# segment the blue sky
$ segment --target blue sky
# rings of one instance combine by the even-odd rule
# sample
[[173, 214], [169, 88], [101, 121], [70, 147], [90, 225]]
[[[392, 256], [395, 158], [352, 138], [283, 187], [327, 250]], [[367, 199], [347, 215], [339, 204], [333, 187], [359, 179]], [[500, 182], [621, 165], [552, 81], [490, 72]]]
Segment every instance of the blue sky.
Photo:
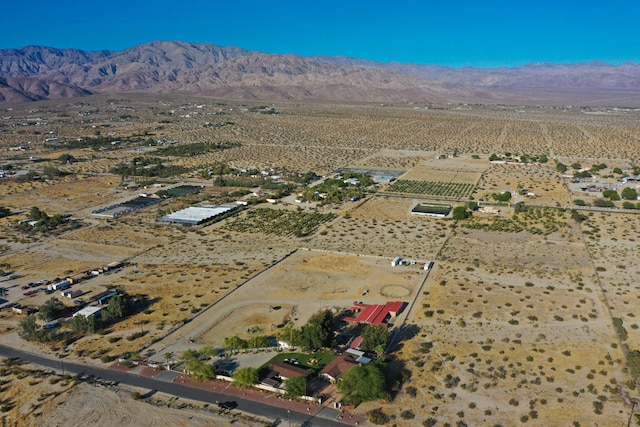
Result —
[[28, 45], [40, 45], [61, 48], [74, 47], [86, 50], [118, 50], [156, 40], [176, 40], [233, 46], [270, 53], [290, 53], [302, 55], [339, 55], [379, 61], [478, 67], [516, 66], [532, 62], [570, 63], [597, 60], [617, 64], [624, 62], [640, 62], [640, 32], [637, 28], [640, 15], [640, 2], [636, 0], [583, 1], [469, 0], [378, 1], [344, 0], [260, 0], [206, 0], [174, 1], [158, 0], [151, 2], [112, 0], [102, 1], [34, 0], [30, 1], [8, 1], [3, 7], [3, 17], [0, 29], [0, 48], [16, 48]]

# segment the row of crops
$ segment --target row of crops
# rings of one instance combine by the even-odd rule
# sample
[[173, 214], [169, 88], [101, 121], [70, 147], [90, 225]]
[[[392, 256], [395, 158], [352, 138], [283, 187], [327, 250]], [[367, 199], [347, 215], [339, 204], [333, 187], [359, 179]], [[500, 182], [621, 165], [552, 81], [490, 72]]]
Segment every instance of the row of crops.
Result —
[[390, 185], [386, 191], [393, 193], [418, 194], [422, 195], [458, 199], [466, 198], [470, 196], [474, 189], [475, 185], [470, 183], [448, 182], [425, 181], [403, 180], [397, 180]]
[[281, 236], [289, 236], [302, 237], [310, 235], [314, 233], [320, 225], [337, 217], [337, 214], [329, 213], [324, 214], [316, 212], [298, 211], [293, 211], [265, 208], [257, 208], [247, 212], [244, 216], [235, 218], [231, 221], [227, 222], [224, 228], [231, 231], [244, 232], [261, 232]]

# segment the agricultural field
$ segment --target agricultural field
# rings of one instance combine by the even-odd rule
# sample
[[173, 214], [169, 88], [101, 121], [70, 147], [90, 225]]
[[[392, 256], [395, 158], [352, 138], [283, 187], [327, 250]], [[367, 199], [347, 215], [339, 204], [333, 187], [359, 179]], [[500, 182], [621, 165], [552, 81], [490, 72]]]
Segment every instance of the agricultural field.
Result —
[[[455, 200], [469, 198], [482, 174], [482, 168], [487, 166], [485, 162], [469, 158], [464, 159], [454, 158], [449, 161], [449, 159], [428, 159], [410, 170], [399, 179], [393, 182], [384, 190], [389, 193], [412, 194], [428, 197], [442, 198]], [[442, 163], [446, 161], [451, 169], [442, 169]], [[465, 167], [458, 170], [454, 168], [459, 166]]]
[[[266, 334], [292, 316], [299, 324], [322, 307], [347, 308], [353, 301], [382, 302], [393, 298], [413, 303], [399, 320], [403, 327], [391, 355], [405, 383], [391, 401], [366, 403], [355, 409], [360, 413], [379, 408], [399, 426], [430, 425], [594, 425], [640, 425], [632, 406], [639, 394], [634, 379], [640, 376], [640, 323], [634, 310], [640, 266], [637, 257], [638, 214], [612, 209], [597, 213], [586, 206], [581, 222], [567, 210], [579, 193], [572, 193], [553, 162], [631, 166], [640, 161], [640, 112], [629, 110], [597, 115], [575, 108], [464, 105], [424, 109], [414, 105], [275, 103], [276, 114], [260, 114], [253, 103], [188, 97], [119, 95], [17, 105], [0, 119], [0, 169], [17, 173], [0, 179], [0, 202], [13, 213], [0, 219], [0, 268], [21, 277], [2, 282], [13, 302], [38, 307], [51, 297], [41, 292], [24, 296], [20, 286], [39, 280], [75, 276], [113, 261], [127, 261], [124, 268], [77, 284], [90, 297], [114, 286], [145, 300], [149, 305], [98, 333], [82, 335], [75, 342], [26, 343], [16, 334], [21, 316], [8, 310], [0, 310], [0, 342], [98, 365], [133, 352], [152, 359], [170, 348], [178, 355], [193, 344], [219, 346], [231, 332], [250, 337], [253, 330]], [[199, 203], [231, 203], [250, 190], [217, 183], [215, 170], [254, 171], [256, 178], [298, 176], [312, 172], [324, 178], [345, 167], [406, 171], [394, 184], [368, 188], [359, 200], [319, 205], [294, 203], [295, 193], [274, 205], [257, 200], [237, 215], [206, 226], [187, 227], [156, 223], [161, 215]], [[429, 198], [449, 199], [454, 207], [470, 201], [493, 205], [493, 194], [510, 191], [519, 210], [503, 205], [493, 213], [470, 210], [471, 218], [457, 221], [410, 214], [412, 209]], [[142, 193], [170, 190], [175, 185], [205, 186], [200, 192], [175, 197], [115, 219], [93, 218], [91, 211], [128, 200]], [[11, 415], [61, 388], [29, 372], [27, 380], [2, 386], [14, 402]], [[80, 226], [48, 233], [25, 232], [16, 225], [35, 207], [73, 219]], [[69, 391], [69, 406], [42, 404], [31, 413], [56, 425], [73, 424], [64, 411], [79, 409], [84, 383]], [[491, 153], [548, 155], [548, 164], [490, 164]], [[146, 408], [153, 415], [189, 424], [172, 409]], [[114, 172], [122, 165], [149, 165], [149, 171], [128, 176]], [[149, 176], [160, 158], [165, 171], [180, 172], [171, 177]], [[399, 256], [418, 264], [391, 268], [390, 260]], [[128, 410], [138, 413], [142, 405], [125, 398]], [[435, 262], [427, 277], [420, 262]], [[107, 398], [115, 405], [125, 405], [116, 393]], [[27, 151], [8, 150], [29, 141]], [[61, 139], [44, 143], [50, 134]]]
[[306, 212], [298, 210], [294, 211], [279, 209], [259, 208], [248, 211], [245, 215], [233, 219], [229, 221], [224, 225], [223, 229], [236, 232], [259, 231], [268, 235], [273, 234], [281, 236], [291, 236], [302, 237], [311, 235], [323, 224], [336, 218], [336, 214], [330, 213], [325, 214], [314, 212]]
[[389, 193], [411, 194], [451, 199], [462, 199], [466, 198], [473, 192], [474, 184], [469, 184], [449, 182], [417, 181], [401, 179], [394, 182], [385, 190]]

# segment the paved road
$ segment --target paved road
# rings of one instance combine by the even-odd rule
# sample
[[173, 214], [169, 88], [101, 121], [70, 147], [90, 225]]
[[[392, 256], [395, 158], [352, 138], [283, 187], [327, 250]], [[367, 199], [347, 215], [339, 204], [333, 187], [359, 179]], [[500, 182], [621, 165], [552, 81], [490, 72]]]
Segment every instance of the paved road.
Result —
[[0, 355], [6, 357], [15, 357], [33, 364], [57, 370], [63, 370], [67, 373], [83, 376], [92, 376], [105, 380], [158, 391], [183, 398], [211, 403], [218, 401], [235, 400], [238, 404], [237, 409], [250, 414], [266, 418], [274, 421], [274, 425], [278, 425], [275, 420], [279, 420], [279, 425], [288, 425], [289, 415], [292, 425], [299, 425], [305, 422], [310, 423], [305, 425], [317, 426], [341, 427], [345, 425], [334, 419], [336, 411], [325, 408], [314, 416], [293, 412], [288, 413], [286, 409], [267, 405], [257, 402], [223, 394], [189, 387], [174, 383], [157, 380], [133, 374], [83, 365], [64, 361], [64, 359], [54, 359], [14, 349], [0, 344]]

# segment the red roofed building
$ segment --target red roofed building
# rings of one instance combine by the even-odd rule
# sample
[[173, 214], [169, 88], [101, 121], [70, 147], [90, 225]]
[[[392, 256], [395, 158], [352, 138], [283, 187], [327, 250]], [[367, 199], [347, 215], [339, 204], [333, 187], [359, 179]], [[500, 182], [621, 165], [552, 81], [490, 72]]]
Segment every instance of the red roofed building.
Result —
[[352, 308], [354, 312], [358, 312], [358, 316], [354, 318], [352, 317], [345, 317], [344, 320], [348, 322], [367, 323], [378, 325], [388, 326], [387, 322], [388, 318], [395, 317], [404, 309], [405, 303], [400, 301], [396, 301], [394, 302], [388, 302], [383, 305], [375, 304], [371, 305], [360, 302], [354, 302]]

